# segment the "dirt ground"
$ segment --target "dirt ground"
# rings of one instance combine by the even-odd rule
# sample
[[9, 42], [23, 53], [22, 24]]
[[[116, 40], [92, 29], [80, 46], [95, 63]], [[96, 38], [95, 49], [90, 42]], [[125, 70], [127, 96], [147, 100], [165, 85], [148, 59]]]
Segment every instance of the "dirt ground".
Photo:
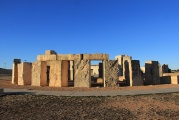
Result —
[[32, 86], [28, 85], [22, 86], [16, 84], [12, 84], [11, 82], [11, 78], [13, 77], [10, 76], [0, 76], [0, 88], [13, 88], [24, 89], [45, 90], [62, 91], [97, 91], [95, 90], [100, 91], [108, 91], [125, 90], [143, 90], [148, 89], [165, 88], [172, 88], [179, 87], [179, 84], [174, 85], [170, 84], [157, 85], [141, 86], [137, 86], [129, 87], [131, 86], [123, 87], [108, 87], [110, 88], [99, 87], [83, 88], [66, 87], [60, 87], [62, 88], [56, 87], [47, 87], [49, 86], [43, 87]]
[[166, 120], [171, 119], [175, 120], [179, 119], [179, 93], [173, 93], [169, 94], [157, 94], [151, 95], [131, 96], [127, 96], [105, 97], [66, 97], [46, 96], [24, 95], [16, 95], [4, 96], [0, 97], [0, 120], [7, 120], [11, 119], [18, 120], [34, 119], [34, 120], [38, 119], [69, 120], [74, 119], [74, 120], [78, 119], [83, 120], [103, 120], [101, 119], [110, 120], [115, 120], [119, 119], [124, 120], [132, 119], [130, 120], [139, 119], [159, 119]]
[[[172, 119], [174, 120], [179, 119], [179, 93], [172, 93], [168, 94], [161, 94], [143, 95], [131, 96], [99, 97], [63, 97], [51, 96], [29, 95], [9, 95], [0, 97], [0, 120], [8, 120], [12, 119], [16, 120], [37, 119], [58, 119], [60, 120], [67, 119], [96, 120], [100, 120], [102, 119], [109, 120], [107, 119], [114, 120], [120, 119], [123, 120], [133, 119], [131, 120], [140, 119], [138, 120], [145, 119], [160, 119], [165, 120]], [[29, 89], [52, 90], [74, 90], [83, 91], [106, 90], [121, 90], [125, 89], [129, 90], [138, 89], [142, 90], [145, 89], [163, 88], [170, 87], [170, 88], [175, 87], [179, 87], [178, 85], [166, 85], [146, 86], [128, 87], [106, 88], [74, 88], [70, 87], [64, 88], [39, 87], [23, 86], [13, 85], [9, 79], [4, 80], [0, 78], [0, 88], [24, 88]]]

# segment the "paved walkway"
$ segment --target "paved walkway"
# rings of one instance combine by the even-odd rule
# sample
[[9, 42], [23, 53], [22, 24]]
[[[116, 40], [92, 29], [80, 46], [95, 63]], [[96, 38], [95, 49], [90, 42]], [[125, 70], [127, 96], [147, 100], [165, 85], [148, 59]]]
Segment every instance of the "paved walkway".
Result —
[[146, 90], [125, 90], [109, 91], [53, 91], [37, 90], [20, 89], [16, 89], [4, 88], [4, 90], [3, 95], [7, 95], [20, 94], [27, 94], [42, 95], [46, 95], [63, 96], [111, 96], [128, 95], [137, 95], [148, 94], [165, 93], [179, 92], [179, 87], [175, 87], [177, 88], [164, 88], [166, 89], [161, 88]]

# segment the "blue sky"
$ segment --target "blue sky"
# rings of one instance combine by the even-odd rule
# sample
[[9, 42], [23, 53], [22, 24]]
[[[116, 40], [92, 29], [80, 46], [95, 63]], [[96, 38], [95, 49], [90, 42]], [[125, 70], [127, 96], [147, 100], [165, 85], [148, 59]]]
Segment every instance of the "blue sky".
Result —
[[60, 54], [91, 53], [106, 53], [110, 55], [110, 59], [114, 59], [115, 55], [126, 54], [132, 56], [134, 60], [140, 60], [142, 67], [146, 60], [157, 60], [162, 64], [169, 64], [169, 67], [173, 69], [179, 69], [179, 24], [179, 0], [0, 0], [0, 67], [12, 68], [12, 62], [14, 58], [19, 58], [23, 61], [27, 60], [31, 62], [35, 61], [38, 54], [44, 54], [45, 50], [50, 49], [54, 50]]

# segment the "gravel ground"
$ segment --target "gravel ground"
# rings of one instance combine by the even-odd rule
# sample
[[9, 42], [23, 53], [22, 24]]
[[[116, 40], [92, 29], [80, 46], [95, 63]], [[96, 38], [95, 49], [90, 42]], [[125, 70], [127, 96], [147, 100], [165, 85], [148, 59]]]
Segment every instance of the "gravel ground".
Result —
[[151, 95], [129, 96], [103, 97], [66, 97], [46, 96], [24, 95], [20, 95], [0, 96], [0, 120], [8, 120], [12, 119], [16, 120], [39, 119], [55, 119], [64, 120], [73, 119], [98, 120], [106, 119], [115, 120], [120, 119], [125, 120], [130, 119], [134, 120], [135, 119], [163, 119], [161, 120], [175, 119], [173, 120], [179, 119], [179, 93], [173, 93], [169, 94], [159, 94]]

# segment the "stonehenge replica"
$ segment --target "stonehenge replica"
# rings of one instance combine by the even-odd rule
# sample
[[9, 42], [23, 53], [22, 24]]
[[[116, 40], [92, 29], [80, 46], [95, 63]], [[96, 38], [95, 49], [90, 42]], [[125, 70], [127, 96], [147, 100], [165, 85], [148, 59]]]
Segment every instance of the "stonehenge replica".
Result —
[[[145, 63], [145, 67], [140, 67], [140, 60], [132, 60], [132, 56], [122, 55], [115, 56], [115, 60], [109, 60], [109, 54], [58, 54], [53, 50], [46, 50], [45, 55], [37, 55], [37, 61], [31, 63], [29, 62], [21, 62], [21, 59], [14, 59], [13, 63], [12, 74], [12, 84], [24, 85], [39, 86], [44, 87], [42, 86], [57, 87], [91, 87], [95, 86], [108, 87], [131, 86], [153, 85], [162, 84], [178, 84], [179, 74], [175, 73], [170, 73], [167, 63], [161, 66], [158, 61], [148, 61]], [[98, 65], [92, 65], [91, 62], [95, 60], [100, 61]]]

